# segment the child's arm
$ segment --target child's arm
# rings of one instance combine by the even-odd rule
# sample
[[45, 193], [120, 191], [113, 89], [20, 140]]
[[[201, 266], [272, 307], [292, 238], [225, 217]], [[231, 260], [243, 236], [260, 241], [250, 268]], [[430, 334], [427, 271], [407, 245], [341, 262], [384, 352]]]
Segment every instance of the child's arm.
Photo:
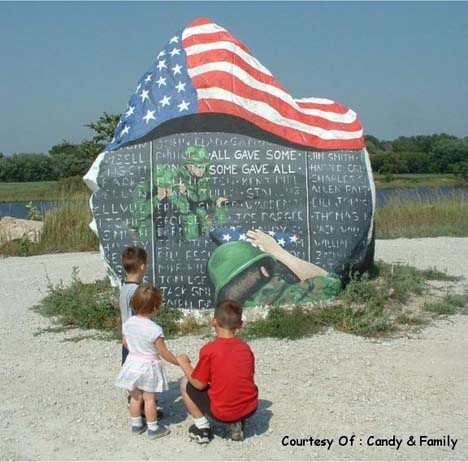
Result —
[[209, 385], [196, 379], [192, 378], [193, 367], [192, 366], [189, 358], [186, 354], [182, 354], [177, 356], [178, 363], [183, 371], [186, 377], [193, 387], [199, 390], [203, 390]]
[[163, 359], [177, 366], [179, 364], [176, 357], [175, 356], [172, 352], [168, 350], [163, 337], [159, 337], [155, 340], [154, 344], [158, 352]]
[[122, 335], [122, 343], [124, 347], [128, 350], [128, 345], [126, 339], [124, 335]]

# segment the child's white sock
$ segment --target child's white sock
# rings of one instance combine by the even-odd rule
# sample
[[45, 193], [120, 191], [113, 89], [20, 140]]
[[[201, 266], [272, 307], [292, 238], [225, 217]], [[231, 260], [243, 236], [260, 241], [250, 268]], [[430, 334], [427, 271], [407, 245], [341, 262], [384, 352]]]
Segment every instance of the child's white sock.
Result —
[[193, 418], [195, 424], [198, 429], [205, 429], [210, 428], [210, 426], [209, 422], [205, 416], [203, 416], [199, 418]]
[[142, 417], [140, 416], [138, 417], [131, 417], [132, 425], [132, 427], [141, 427], [143, 426]]
[[152, 431], [156, 431], [158, 428], [158, 422], [156, 421], [152, 422], [147, 422], [148, 429]]

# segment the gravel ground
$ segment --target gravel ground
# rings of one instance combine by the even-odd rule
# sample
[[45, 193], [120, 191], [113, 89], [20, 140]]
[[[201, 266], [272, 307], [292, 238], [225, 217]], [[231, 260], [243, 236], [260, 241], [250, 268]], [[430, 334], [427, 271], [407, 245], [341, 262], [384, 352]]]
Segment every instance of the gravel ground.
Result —
[[[83, 281], [91, 281], [104, 275], [99, 255], [92, 253], [82, 253], [3, 259], [0, 266], [1, 326], [0, 346], [4, 360], [4, 369], [0, 379], [2, 394], [0, 437], [0, 459], [59, 460], [311, 460], [468, 460], [468, 317], [456, 316], [435, 323], [416, 334], [399, 338], [375, 341], [331, 331], [299, 341], [255, 340], [251, 344], [257, 359], [256, 380], [260, 390], [260, 409], [247, 425], [247, 438], [242, 444], [223, 440], [223, 427], [217, 427], [215, 440], [205, 448], [188, 441], [187, 430], [190, 423], [177, 392], [178, 367], [166, 365], [171, 389], [160, 397], [172, 435], [156, 442], [147, 440], [146, 435], [136, 436], [130, 434], [124, 393], [113, 386], [120, 362], [120, 348], [117, 343], [95, 339], [87, 331], [41, 332], [51, 326], [49, 321], [30, 309], [47, 293], [47, 280], [69, 282], [73, 266], [78, 266]], [[402, 239], [377, 242], [376, 257], [388, 261], [403, 261], [422, 268], [433, 267], [463, 276], [468, 275], [468, 238], [437, 238], [433, 239]], [[167, 341], [174, 353], [186, 352], [194, 359], [205, 338], [186, 337]], [[423, 445], [409, 446], [405, 443], [412, 434], [418, 443], [421, 435], [441, 439], [448, 435], [457, 441], [455, 449]], [[292, 438], [334, 439], [330, 446], [282, 446], [285, 436]], [[394, 436], [404, 439], [400, 447], [368, 445], [368, 437], [389, 439]], [[356, 434], [355, 445], [340, 446], [338, 439]], [[466, 279], [459, 284], [468, 288]]]

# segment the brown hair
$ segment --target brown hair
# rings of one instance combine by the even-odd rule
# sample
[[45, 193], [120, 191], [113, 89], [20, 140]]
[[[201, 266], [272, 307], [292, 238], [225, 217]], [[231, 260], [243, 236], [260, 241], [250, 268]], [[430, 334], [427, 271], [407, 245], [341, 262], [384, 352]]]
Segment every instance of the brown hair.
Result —
[[138, 315], [147, 315], [151, 314], [159, 309], [162, 302], [162, 298], [161, 291], [157, 288], [149, 284], [141, 284], [136, 290], [133, 295], [131, 299], [131, 303], [134, 313]]
[[242, 308], [240, 304], [235, 301], [231, 300], [226, 300], [217, 303], [214, 313], [214, 317], [220, 327], [225, 328], [231, 330], [235, 330], [241, 326], [242, 316]]
[[124, 269], [127, 274], [136, 273], [141, 265], [146, 265], [147, 261], [147, 255], [145, 249], [138, 247], [128, 247], [123, 251], [122, 256], [122, 264]]

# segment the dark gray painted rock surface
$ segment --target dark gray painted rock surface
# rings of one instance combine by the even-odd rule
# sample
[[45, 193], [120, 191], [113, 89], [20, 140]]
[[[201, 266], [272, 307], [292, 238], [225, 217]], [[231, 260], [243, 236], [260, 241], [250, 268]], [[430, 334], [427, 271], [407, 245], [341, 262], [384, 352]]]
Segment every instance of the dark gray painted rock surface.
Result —
[[[343, 278], [352, 266], [363, 269], [371, 262], [373, 242], [371, 238], [374, 203], [372, 176], [366, 151], [307, 151], [236, 133], [203, 133], [174, 134], [102, 154], [94, 169], [96, 188], [92, 200], [92, 207], [102, 252], [114, 280], [122, 280], [121, 253], [126, 246], [144, 246], [149, 256], [148, 279], [162, 289], [167, 306], [197, 309], [212, 308], [214, 297], [213, 283], [207, 270], [208, 258], [219, 245], [246, 240], [248, 230], [258, 229], [270, 236], [285, 250], [301, 260], [312, 263]], [[187, 148], [191, 146], [204, 147], [208, 157], [197, 177], [189, 173]], [[283, 264], [276, 264], [273, 271], [286, 281], [297, 282], [297, 276]], [[194, 191], [197, 187], [208, 191]]]

